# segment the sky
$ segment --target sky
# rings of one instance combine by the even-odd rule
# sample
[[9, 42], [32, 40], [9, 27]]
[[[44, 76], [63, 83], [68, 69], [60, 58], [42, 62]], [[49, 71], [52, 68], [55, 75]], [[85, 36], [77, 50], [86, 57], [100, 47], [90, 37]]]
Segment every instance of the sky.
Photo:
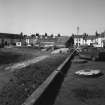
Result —
[[77, 34], [77, 28], [79, 25], [79, 34], [83, 34], [85, 32], [91, 35], [95, 33], [97, 29], [98, 32], [103, 32], [105, 29], [105, 0], [0, 0], [0, 32], [11, 33], [19, 33], [23, 32], [25, 34], [29, 34], [38, 33], [43, 34], [46, 32], [49, 34], [57, 34], [59, 33], [65, 35], [71, 35], [72, 33]]

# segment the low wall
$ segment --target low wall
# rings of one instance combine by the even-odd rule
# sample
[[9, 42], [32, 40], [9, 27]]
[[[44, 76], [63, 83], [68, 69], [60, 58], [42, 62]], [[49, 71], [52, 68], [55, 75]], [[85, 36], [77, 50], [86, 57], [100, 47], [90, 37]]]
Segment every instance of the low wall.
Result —
[[48, 87], [52, 82], [55, 78], [56, 77], [60, 74], [65, 74], [63, 73], [67, 71], [64, 70], [67, 70], [68, 66], [67, 66], [70, 61], [72, 58], [75, 52], [75, 50], [71, 52], [71, 53], [61, 65], [55, 70], [54, 70], [53, 74], [52, 72], [51, 75], [39, 86], [40, 87], [36, 89], [31, 95], [31, 97], [30, 95], [22, 105], [34, 105], [37, 101], [42, 95], [46, 90]]

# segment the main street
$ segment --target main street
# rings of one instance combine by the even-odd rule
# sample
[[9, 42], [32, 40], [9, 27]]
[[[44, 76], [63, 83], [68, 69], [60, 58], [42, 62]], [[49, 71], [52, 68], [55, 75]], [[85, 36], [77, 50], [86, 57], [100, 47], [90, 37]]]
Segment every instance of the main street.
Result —
[[[72, 63], [63, 82], [58, 94], [53, 105], [105, 105], [105, 61], [95, 61], [95, 62], [88, 60], [88, 62], [86, 63]], [[84, 69], [97, 69], [102, 71], [103, 73], [104, 74], [97, 77], [82, 77], [75, 75], [75, 72], [79, 70], [83, 70]], [[73, 58], [76, 59], [78, 59], [78, 57]]]

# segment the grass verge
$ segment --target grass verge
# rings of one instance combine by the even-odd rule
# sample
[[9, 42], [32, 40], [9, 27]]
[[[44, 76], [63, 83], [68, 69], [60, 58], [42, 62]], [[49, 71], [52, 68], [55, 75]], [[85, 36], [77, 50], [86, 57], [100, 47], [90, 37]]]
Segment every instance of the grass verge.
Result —
[[29, 54], [15, 53], [17, 52], [13, 53], [15, 52], [0, 52], [0, 66], [8, 64], [17, 63], [15, 62], [25, 61], [25, 60], [33, 58], [33, 55]]
[[40, 85], [51, 73], [52, 72], [62, 63], [67, 56], [68, 55], [60, 55], [56, 56], [51, 56], [51, 57], [37, 63], [29, 66], [27, 67], [14, 72], [13, 71], [14, 76], [2, 89], [0, 93], [0, 105], [20, 105], [24, 102], [27, 97], [31, 95], [34, 90], [35, 92], [35, 88], [36, 90]]
[[44, 55], [48, 54], [47, 55], [51, 53], [49, 52], [43, 52], [37, 49], [31, 48], [4, 48], [0, 49], [0, 66], [2, 66], [15, 63], [23, 61], [34, 58], [38, 56]]

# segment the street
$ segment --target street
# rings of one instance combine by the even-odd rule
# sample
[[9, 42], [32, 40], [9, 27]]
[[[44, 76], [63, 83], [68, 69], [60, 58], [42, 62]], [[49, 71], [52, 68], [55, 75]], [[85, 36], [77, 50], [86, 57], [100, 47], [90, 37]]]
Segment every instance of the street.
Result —
[[[58, 94], [53, 105], [105, 105], [105, 75], [102, 75], [97, 77], [81, 77], [77, 75], [74, 74], [77, 70], [88, 69], [86, 68], [91, 69], [96, 69], [100, 70], [105, 74], [105, 61], [98, 61], [94, 62], [89, 60], [88, 61], [87, 63], [72, 63], [63, 82]], [[78, 59], [78, 57], [73, 58], [76, 59]]]

